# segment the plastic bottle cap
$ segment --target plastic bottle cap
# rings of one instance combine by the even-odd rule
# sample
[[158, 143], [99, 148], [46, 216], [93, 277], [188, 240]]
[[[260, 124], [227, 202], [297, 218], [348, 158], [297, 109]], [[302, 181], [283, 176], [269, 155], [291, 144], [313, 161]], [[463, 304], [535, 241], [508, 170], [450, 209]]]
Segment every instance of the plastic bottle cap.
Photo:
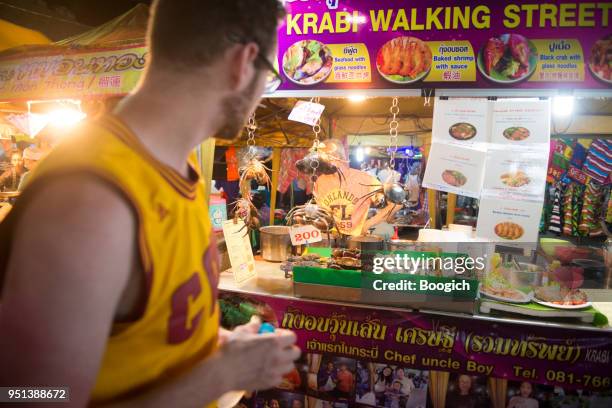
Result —
[[261, 325], [258, 332], [259, 334], [268, 333], [274, 333], [275, 331], [275, 329], [273, 325], [269, 323], [265, 322], [261, 324]]

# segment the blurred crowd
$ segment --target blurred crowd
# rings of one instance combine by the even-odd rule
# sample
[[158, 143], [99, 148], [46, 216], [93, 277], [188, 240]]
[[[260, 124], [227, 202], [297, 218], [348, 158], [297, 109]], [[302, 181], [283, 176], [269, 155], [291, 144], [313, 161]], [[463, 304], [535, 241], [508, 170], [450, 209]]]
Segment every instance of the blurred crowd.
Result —
[[30, 143], [26, 141], [21, 141], [17, 142], [14, 137], [9, 135], [0, 135], [0, 192], [11, 192], [22, 191], [28, 182], [33, 171], [44, 157], [52, 150], [52, 140], [50, 135], [44, 131], [36, 137], [35, 143]]

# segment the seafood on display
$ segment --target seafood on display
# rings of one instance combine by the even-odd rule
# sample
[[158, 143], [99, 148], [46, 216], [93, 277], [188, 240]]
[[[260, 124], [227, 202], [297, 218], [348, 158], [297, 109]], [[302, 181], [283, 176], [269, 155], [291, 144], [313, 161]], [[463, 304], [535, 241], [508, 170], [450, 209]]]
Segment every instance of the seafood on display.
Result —
[[375, 207], [384, 208], [391, 204], [392, 207], [387, 215], [387, 218], [393, 214], [396, 207], [399, 206], [405, 207], [408, 203], [408, 194], [404, 186], [397, 182], [389, 181], [379, 185], [366, 185], [369, 187], [377, 187], [377, 188], [361, 197], [360, 196], [360, 201], [372, 200]]
[[315, 200], [309, 200], [306, 204], [295, 207], [286, 215], [287, 225], [312, 225], [321, 231], [329, 233], [334, 226], [334, 219], [332, 213], [328, 210], [316, 204]]
[[268, 172], [270, 169], [266, 166], [261, 161], [254, 157], [253, 157], [248, 160], [245, 166], [241, 167], [240, 170], [239, 189], [241, 194], [244, 199], [251, 200], [251, 181], [254, 180], [260, 185], [266, 185], [269, 189], [271, 182]]
[[315, 178], [321, 175], [332, 175], [337, 174], [341, 183], [345, 178], [340, 166], [341, 159], [331, 154], [326, 152], [321, 148], [313, 147], [305, 157], [296, 162], [296, 167], [299, 172], [312, 176], [314, 180]]
[[238, 220], [242, 220], [245, 225], [242, 229], [246, 228], [247, 230], [245, 235], [248, 235], [250, 231], [258, 230], [261, 225], [259, 218], [259, 214], [256, 208], [251, 201], [251, 200], [243, 197], [234, 202], [234, 223], [238, 223]]

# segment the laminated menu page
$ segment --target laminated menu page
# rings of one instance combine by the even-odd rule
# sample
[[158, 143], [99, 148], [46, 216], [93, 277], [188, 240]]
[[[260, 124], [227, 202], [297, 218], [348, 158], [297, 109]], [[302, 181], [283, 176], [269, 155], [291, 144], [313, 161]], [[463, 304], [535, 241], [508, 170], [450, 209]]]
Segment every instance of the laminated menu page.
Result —
[[432, 128], [432, 139], [434, 143], [440, 142], [470, 148], [485, 150], [488, 141], [490, 130], [489, 116], [490, 106], [489, 100], [481, 99], [469, 98], [471, 99], [460, 99], [436, 100], [435, 107], [434, 118]]
[[482, 185], [483, 172], [485, 160], [485, 152], [441, 143], [433, 145], [429, 156], [423, 183], [424, 187], [476, 198], [480, 196]]
[[509, 150], [504, 147], [495, 146], [488, 149], [486, 157], [482, 197], [488, 197], [521, 200], [543, 201], [545, 190], [548, 156], [548, 151], [521, 151]]
[[491, 134], [490, 143], [502, 144], [509, 148], [527, 148], [540, 146], [544, 145], [548, 146], [550, 139], [550, 102], [547, 100], [535, 100], [532, 98], [523, 100], [517, 99], [496, 101], [492, 106], [491, 127]]
[[479, 213], [477, 225], [477, 237], [486, 238], [496, 242], [505, 242], [509, 243], [518, 242], [523, 242], [534, 243], [538, 241], [539, 225], [543, 204], [542, 202], [520, 201], [484, 198], [480, 200]]

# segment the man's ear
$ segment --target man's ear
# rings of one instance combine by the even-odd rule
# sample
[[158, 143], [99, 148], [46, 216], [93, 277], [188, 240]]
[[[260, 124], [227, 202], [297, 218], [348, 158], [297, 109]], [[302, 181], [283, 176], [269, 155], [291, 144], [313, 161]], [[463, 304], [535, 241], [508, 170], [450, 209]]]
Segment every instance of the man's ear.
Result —
[[232, 91], [241, 91], [247, 87], [252, 81], [256, 73], [254, 64], [259, 52], [259, 47], [255, 42], [251, 42], [244, 45], [241, 44], [237, 45], [230, 50], [227, 55], [227, 64], [226, 69], [230, 69], [230, 86]]

